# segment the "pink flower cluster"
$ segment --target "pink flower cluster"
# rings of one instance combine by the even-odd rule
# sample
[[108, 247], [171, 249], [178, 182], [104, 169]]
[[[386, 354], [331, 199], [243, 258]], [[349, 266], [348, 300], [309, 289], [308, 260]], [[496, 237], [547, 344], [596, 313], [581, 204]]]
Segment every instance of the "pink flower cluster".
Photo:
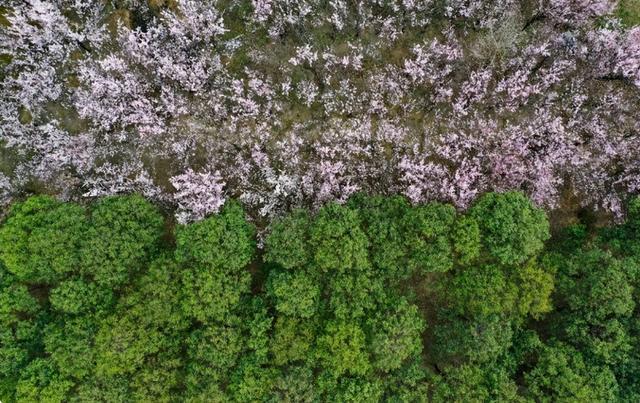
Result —
[[9, 0], [6, 16], [10, 26], [0, 32], [0, 54], [8, 55], [0, 85], [0, 151], [15, 156], [0, 175], [0, 202], [22, 192], [33, 180], [65, 199], [137, 191], [175, 207], [180, 222], [196, 220], [217, 211], [227, 197], [237, 197], [249, 206], [254, 218], [277, 216], [296, 206], [318, 206], [330, 200], [344, 201], [356, 191], [384, 194], [402, 193], [414, 202], [443, 199], [465, 209], [481, 192], [517, 189], [527, 192], [540, 206], [560, 207], [566, 194], [576, 195], [581, 203], [621, 214], [625, 193], [640, 191], [640, 27], [626, 28], [614, 17], [615, 2], [607, 0], [541, 0], [522, 8], [517, 1], [472, 0], [365, 2], [306, 0], [240, 0], [226, 5], [214, 0], [175, 0], [158, 9], [132, 0], [125, 10], [99, 0]]

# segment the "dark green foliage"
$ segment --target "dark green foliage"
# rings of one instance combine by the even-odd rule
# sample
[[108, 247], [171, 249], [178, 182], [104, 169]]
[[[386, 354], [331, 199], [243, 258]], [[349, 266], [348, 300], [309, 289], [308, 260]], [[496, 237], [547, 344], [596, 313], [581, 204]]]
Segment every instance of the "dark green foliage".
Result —
[[422, 350], [421, 335], [425, 325], [416, 306], [410, 303], [405, 299], [397, 299], [390, 301], [388, 310], [382, 310], [367, 322], [371, 330], [370, 346], [372, 353], [373, 366], [382, 371], [387, 372], [400, 368], [407, 360], [420, 354]]
[[405, 228], [407, 224], [406, 217], [412, 209], [404, 197], [369, 197], [359, 194], [349, 201], [349, 205], [359, 210], [363, 226], [370, 241], [371, 260], [375, 266], [384, 271], [385, 276], [407, 277], [411, 272], [408, 262], [407, 232]]
[[566, 401], [585, 402], [608, 402], [615, 401], [618, 388], [614, 374], [607, 368], [590, 365], [585, 362], [580, 352], [565, 345], [557, 343], [542, 348], [538, 355], [536, 364], [530, 371], [525, 374], [525, 382], [529, 396], [537, 401], [548, 402]]
[[635, 304], [633, 296], [634, 289], [631, 274], [637, 272], [637, 262], [630, 260], [615, 259], [610, 253], [597, 249], [579, 251], [574, 255], [564, 259], [558, 273], [558, 290], [557, 297], [561, 319], [557, 318], [555, 329], [559, 337], [564, 338], [600, 362], [611, 364], [620, 363], [631, 349], [633, 341], [628, 333], [628, 323], [634, 312]]
[[137, 195], [101, 199], [87, 213], [83, 207], [40, 196], [15, 205], [0, 228], [0, 401], [21, 401], [296, 402], [636, 402], [640, 397], [640, 247], [640, 201], [630, 202], [628, 222], [600, 230], [579, 223], [560, 231], [550, 243], [547, 218], [519, 193], [486, 194], [465, 214], [439, 202], [413, 207], [404, 198], [357, 195], [345, 205], [328, 204], [316, 213], [298, 210], [271, 224], [267, 231], [262, 263], [256, 250], [256, 232], [238, 203], [229, 201], [218, 215], [175, 229], [175, 247], [170, 241], [173, 235], [156, 208]]
[[98, 324], [96, 321], [86, 317], [70, 318], [64, 321], [59, 321], [46, 326], [44, 339], [45, 349], [50, 359], [56, 366], [59, 370], [60, 374], [70, 379], [82, 379], [91, 374], [95, 360], [95, 353], [93, 342], [97, 330]]
[[179, 227], [176, 234], [176, 259], [180, 262], [190, 263], [196, 265], [205, 265], [226, 270], [237, 271], [245, 267], [251, 260], [254, 254], [255, 244], [253, 239], [254, 229], [245, 219], [242, 207], [236, 202], [227, 202], [219, 214], [188, 226]]
[[320, 289], [317, 279], [303, 271], [296, 271], [295, 273], [281, 272], [272, 272], [267, 285], [268, 293], [274, 297], [276, 310], [284, 315], [295, 316], [303, 318], [310, 318], [315, 314], [318, 308], [320, 297]]
[[249, 291], [250, 275], [244, 269], [250, 262], [254, 254], [255, 242], [253, 238], [254, 228], [244, 219], [244, 212], [240, 205], [231, 201], [225, 205], [220, 214], [191, 225], [179, 227], [176, 236], [176, 260], [184, 265], [181, 276], [184, 293], [183, 305], [185, 313], [202, 322], [213, 321], [224, 321], [239, 302], [241, 295]]
[[472, 319], [459, 318], [448, 313], [443, 313], [440, 322], [434, 331], [434, 343], [432, 347], [432, 352], [438, 361], [444, 363], [460, 361], [480, 363], [489, 362], [509, 348], [513, 334], [512, 324], [498, 315], [482, 316], [477, 316]]
[[266, 240], [266, 246], [265, 261], [276, 263], [287, 269], [299, 268], [309, 263], [309, 241], [310, 219], [308, 213], [304, 210], [297, 210], [288, 216], [273, 223], [270, 229], [269, 234]]
[[540, 252], [544, 248], [544, 243], [549, 237], [549, 224], [543, 211], [533, 206], [532, 202], [521, 193], [513, 192], [505, 193], [489, 193], [479, 199], [469, 211], [469, 215], [478, 222], [483, 246], [487, 253], [499, 263], [504, 264], [521, 263]]
[[142, 270], [153, 254], [157, 252], [163, 231], [163, 218], [155, 207], [138, 195], [108, 197], [101, 200], [92, 208], [89, 230], [83, 236], [85, 240], [82, 250], [82, 267], [85, 275], [92, 277], [99, 284], [106, 287], [118, 287], [127, 283], [132, 275]]
[[452, 206], [435, 203], [432, 203], [412, 209], [404, 218], [405, 222], [406, 239], [410, 256], [408, 264], [413, 269], [417, 269], [423, 272], [444, 272], [450, 270], [453, 266], [453, 251], [449, 237], [456, 215], [455, 210]]
[[332, 270], [363, 269], [369, 267], [369, 262], [367, 250], [369, 245], [367, 238], [361, 227], [361, 221], [356, 210], [334, 203], [330, 203], [320, 210], [311, 228], [311, 243], [313, 250], [313, 261], [315, 266], [323, 271]]
[[29, 199], [24, 202], [13, 205], [6, 221], [0, 230], [0, 258], [4, 263], [8, 271], [16, 275], [19, 280], [32, 283], [52, 283], [66, 274], [77, 269], [79, 261], [79, 251], [81, 243], [86, 235], [87, 225], [84, 209], [79, 206], [69, 203], [61, 203], [48, 196], [37, 196]]

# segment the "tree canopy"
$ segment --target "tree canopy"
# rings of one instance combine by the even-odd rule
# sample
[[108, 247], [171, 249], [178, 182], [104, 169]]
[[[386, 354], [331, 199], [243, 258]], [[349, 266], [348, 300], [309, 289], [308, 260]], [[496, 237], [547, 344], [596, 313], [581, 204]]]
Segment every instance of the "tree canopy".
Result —
[[466, 213], [445, 204], [412, 205], [402, 197], [374, 197], [358, 194], [343, 204], [330, 203], [315, 211], [297, 210], [274, 221], [259, 235], [238, 202], [228, 201], [218, 213], [195, 223], [171, 225], [157, 208], [139, 196], [108, 197], [84, 206], [39, 195], [13, 205], [0, 225], [0, 399], [4, 401], [249, 401], [432, 402], [511, 401], [524, 402], [587, 401], [591, 402], [636, 401], [640, 396], [640, 312], [636, 303], [640, 290], [640, 248], [632, 247], [640, 240], [638, 200], [630, 202], [627, 222], [599, 229], [588, 223], [577, 223], [551, 236], [547, 216], [520, 193], [491, 193], [480, 198]]

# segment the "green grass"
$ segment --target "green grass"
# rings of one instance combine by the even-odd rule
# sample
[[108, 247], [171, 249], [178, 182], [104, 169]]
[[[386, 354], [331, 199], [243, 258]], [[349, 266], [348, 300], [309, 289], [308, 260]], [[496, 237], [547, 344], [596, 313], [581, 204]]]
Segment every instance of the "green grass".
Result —
[[640, 0], [621, 0], [617, 12], [617, 14], [625, 26], [630, 27], [640, 25]]

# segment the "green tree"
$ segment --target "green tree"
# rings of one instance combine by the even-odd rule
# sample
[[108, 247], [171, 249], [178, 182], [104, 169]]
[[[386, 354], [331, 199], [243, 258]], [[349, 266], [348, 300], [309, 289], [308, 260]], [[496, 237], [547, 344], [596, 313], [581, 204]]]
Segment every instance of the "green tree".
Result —
[[95, 352], [93, 344], [94, 338], [97, 331], [98, 325], [97, 321], [87, 317], [78, 317], [76, 318], [64, 318], [48, 325], [45, 330], [44, 341], [45, 349], [50, 359], [55, 365], [59, 369], [59, 373], [66, 378], [79, 381], [93, 374], [95, 359]]
[[524, 375], [525, 384], [528, 395], [537, 401], [544, 402], [607, 402], [616, 401], [618, 386], [614, 374], [606, 367], [589, 365], [584, 360], [580, 352], [562, 343], [555, 343], [542, 348], [532, 369]]
[[278, 317], [275, 323], [273, 336], [270, 343], [270, 348], [273, 358], [274, 365], [283, 365], [297, 361], [305, 361], [309, 359], [310, 350], [315, 340], [316, 334], [316, 324], [312, 322], [288, 317]]
[[305, 318], [311, 318], [316, 312], [320, 302], [320, 288], [318, 283], [318, 279], [304, 271], [299, 270], [293, 273], [273, 271], [270, 273], [267, 285], [267, 292], [275, 299], [275, 307], [281, 314]]
[[174, 286], [179, 283], [178, 265], [169, 257], [165, 256], [154, 261], [149, 267], [148, 271], [135, 282], [132, 290], [121, 298], [114, 312], [109, 316], [102, 320], [95, 338], [96, 376], [102, 383], [116, 382], [124, 376], [127, 380], [127, 389], [134, 400], [149, 401], [167, 401], [176, 394], [181, 382], [179, 373], [184, 363], [182, 357], [183, 343], [191, 322], [182, 312], [180, 289]]
[[443, 310], [440, 314], [439, 320], [433, 332], [434, 338], [431, 352], [440, 366], [453, 362], [461, 362], [486, 363], [491, 362], [510, 348], [513, 336], [513, 324], [499, 315], [477, 316], [472, 319], [464, 318]]
[[318, 389], [314, 383], [314, 375], [311, 368], [304, 366], [290, 366], [279, 373], [279, 375], [275, 380], [273, 386], [273, 393], [269, 401], [271, 402], [296, 403], [311, 403], [319, 400], [319, 396]]
[[176, 234], [176, 257], [178, 262], [207, 266], [236, 272], [244, 268], [251, 260], [255, 254], [254, 227], [246, 221], [243, 210], [239, 203], [232, 201], [226, 203], [219, 214], [211, 216], [201, 221], [185, 226], [178, 227]]
[[252, 356], [247, 356], [233, 373], [229, 387], [230, 396], [236, 401], [241, 402], [257, 402], [264, 401], [271, 394], [275, 383], [279, 375], [279, 371], [271, 367], [261, 365], [260, 360], [255, 360]]
[[236, 202], [230, 202], [225, 205], [220, 214], [212, 216], [202, 221], [177, 228], [175, 257], [182, 265], [181, 279], [184, 295], [183, 306], [186, 314], [202, 322], [213, 321], [223, 321], [239, 303], [241, 296], [249, 291], [251, 276], [245, 268], [250, 262], [255, 252], [254, 229], [245, 219], [243, 209]]
[[479, 257], [481, 250], [481, 241], [480, 230], [477, 221], [471, 217], [467, 216], [460, 216], [456, 221], [454, 225], [452, 237], [453, 239], [453, 247], [456, 258], [459, 263], [463, 265], [468, 265], [474, 262]]
[[335, 317], [344, 320], [365, 319], [372, 312], [376, 310], [378, 302], [386, 299], [385, 286], [383, 280], [373, 270], [363, 270], [357, 272], [336, 274], [327, 281], [327, 285], [323, 291], [328, 297], [325, 301]]
[[35, 358], [22, 372], [16, 387], [16, 398], [18, 401], [45, 402], [65, 402], [68, 398], [68, 394], [74, 385], [74, 383], [60, 375], [56, 367], [50, 360], [43, 358]]
[[559, 308], [554, 324], [559, 336], [586, 353], [592, 354], [603, 362], [612, 364], [620, 361], [631, 348], [631, 341], [627, 329], [627, 324], [635, 309], [634, 290], [630, 275], [637, 270], [635, 261], [617, 259], [608, 252], [598, 249], [577, 250], [574, 255], [566, 256], [558, 270], [558, 279], [557, 296]]
[[403, 297], [390, 301], [387, 310], [379, 310], [376, 316], [368, 320], [372, 335], [369, 343], [369, 348], [372, 353], [372, 363], [374, 367], [385, 372], [400, 368], [406, 361], [419, 355], [422, 350], [422, 333], [425, 327], [425, 323], [421, 317], [416, 306], [409, 303]]
[[409, 265], [412, 270], [418, 270], [422, 273], [435, 272], [445, 272], [453, 268], [453, 252], [450, 237], [452, 228], [456, 215], [455, 209], [451, 206], [438, 203], [431, 203], [412, 209], [405, 217], [406, 242], [409, 248]]
[[32, 359], [42, 353], [42, 331], [49, 318], [36, 299], [32, 296], [27, 287], [16, 282], [16, 277], [6, 271], [0, 262], [0, 274], [2, 281], [0, 285], [0, 398], [7, 401], [13, 401], [16, 386], [22, 372]]
[[318, 358], [325, 368], [329, 370], [333, 377], [338, 377], [344, 374], [359, 375], [364, 375], [369, 371], [371, 367], [367, 350], [365, 333], [357, 324], [346, 322], [329, 321], [326, 325], [324, 331], [317, 341], [318, 348], [317, 353]]
[[408, 251], [406, 237], [407, 233], [406, 228], [407, 222], [406, 217], [410, 212], [412, 208], [404, 197], [397, 196], [393, 197], [387, 197], [377, 196], [373, 197], [362, 194], [358, 194], [348, 201], [348, 206], [358, 211], [367, 236], [370, 242], [371, 262], [389, 278], [405, 278], [411, 274], [410, 267], [408, 263]]
[[6, 269], [15, 275], [19, 280], [31, 283], [52, 283], [72, 272], [78, 270], [80, 244], [86, 235], [87, 227], [86, 215], [83, 208], [71, 203], [62, 203], [48, 196], [34, 196], [23, 202], [14, 204], [9, 211], [7, 219], [0, 229], [0, 259], [4, 262]]
[[323, 271], [353, 269], [363, 269], [369, 267], [368, 251], [369, 243], [367, 238], [361, 227], [361, 222], [357, 212], [350, 208], [330, 202], [319, 211], [311, 227], [311, 244], [313, 249], [314, 265]]
[[521, 192], [507, 192], [505, 193], [489, 193], [480, 198], [469, 210], [469, 216], [477, 221], [480, 231], [482, 246], [487, 255], [501, 264], [519, 264], [536, 255], [543, 249], [545, 241], [550, 237], [548, 221], [544, 212], [533, 205]]
[[434, 386], [433, 391], [433, 401], [438, 403], [451, 402], [460, 402], [479, 403], [489, 401], [490, 396], [490, 392], [484, 384], [484, 370], [480, 367], [466, 364], [461, 366], [448, 367], [444, 370], [442, 377], [435, 377], [433, 382]]
[[126, 284], [134, 274], [139, 273], [158, 251], [163, 231], [163, 218], [156, 208], [139, 195], [106, 197], [98, 201], [92, 209], [89, 230], [83, 235], [84, 241], [82, 251], [82, 267], [84, 275], [91, 276], [102, 287], [118, 288]]
[[309, 241], [311, 220], [306, 210], [296, 210], [287, 216], [272, 223], [269, 229], [269, 234], [266, 239], [264, 261], [276, 263], [287, 269], [300, 268], [304, 267], [310, 263], [310, 252]]
[[381, 401], [382, 396], [384, 391], [382, 381], [379, 379], [374, 378], [352, 377], [341, 377], [337, 383], [336, 387], [332, 389], [327, 398], [327, 401], [338, 403], [343, 402], [373, 403]]
[[81, 314], [98, 311], [106, 311], [111, 307], [114, 297], [111, 290], [100, 286], [93, 282], [90, 282], [80, 278], [76, 278], [63, 281], [56, 287], [52, 289], [49, 296], [49, 300], [53, 308], [61, 312], [72, 314]]
[[223, 386], [229, 382], [230, 373], [236, 366], [243, 352], [246, 348], [246, 340], [238, 324], [234, 325], [209, 325], [195, 330], [191, 333], [186, 341], [187, 353], [186, 375], [185, 380], [188, 395], [197, 400], [197, 396], [204, 396], [212, 391], [217, 391], [221, 393]]

